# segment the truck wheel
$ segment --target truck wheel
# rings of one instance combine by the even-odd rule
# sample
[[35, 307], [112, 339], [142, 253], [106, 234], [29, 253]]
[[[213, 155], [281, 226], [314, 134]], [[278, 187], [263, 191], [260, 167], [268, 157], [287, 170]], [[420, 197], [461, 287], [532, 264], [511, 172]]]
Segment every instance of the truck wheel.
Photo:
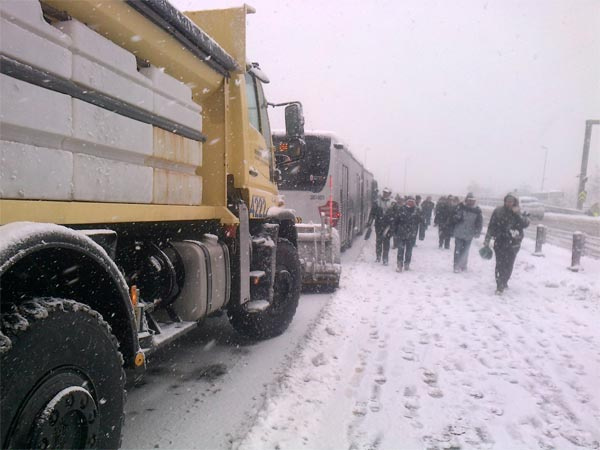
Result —
[[6, 448], [42, 449], [47, 448], [118, 448], [120, 444], [125, 393], [124, 384], [123, 360], [109, 326], [96, 311], [81, 303], [62, 299], [42, 298], [26, 302], [18, 306], [2, 305], [4, 310], [0, 318], [0, 368], [2, 384], [0, 390], [1, 447]]
[[233, 327], [242, 334], [255, 339], [266, 339], [280, 335], [286, 330], [291, 322], [296, 311], [301, 290], [301, 268], [296, 249], [290, 241], [280, 238], [277, 243], [276, 258], [276, 271], [273, 301], [267, 309], [259, 312], [248, 312], [242, 306], [228, 311], [228, 316]]

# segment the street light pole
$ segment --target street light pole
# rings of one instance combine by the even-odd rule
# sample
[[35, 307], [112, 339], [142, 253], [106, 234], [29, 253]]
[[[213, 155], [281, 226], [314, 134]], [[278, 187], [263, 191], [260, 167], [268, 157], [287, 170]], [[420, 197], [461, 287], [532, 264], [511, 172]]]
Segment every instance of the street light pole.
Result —
[[592, 125], [600, 125], [600, 120], [586, 120], [586, 124], [583, 150], [581, 168], [579, 179], [577, 203], [577, 209], [582, 210], [586, 197], [585, 185], [587, 180], [587, 167], [588, 163], [592, 129]]
[[546, 146], [542, 146], [543, 149], [545, 149], [545, 155], [543, 169], [541, 184], [541, 191], [543, 194], [544, 188], [545, 177], [547, 161], [548, 153], [548, 149]]

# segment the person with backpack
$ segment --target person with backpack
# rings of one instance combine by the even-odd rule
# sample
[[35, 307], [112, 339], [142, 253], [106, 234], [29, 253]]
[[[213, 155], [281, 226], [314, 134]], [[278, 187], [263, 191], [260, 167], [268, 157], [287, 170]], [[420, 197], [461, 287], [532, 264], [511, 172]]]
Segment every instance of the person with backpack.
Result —
[[521, 214], [517, 197], [511, 194], [505, 196], [503, 205], [498, 207], [493, 212], [488, 227], [484, 242], [484, 247], [489, 247], [491, 239], [494, 239], [493, 247], [496, 259], [495, 276], [497, 287], [496, 294], [502, 294], [504, 290], [508, 287], [508, 282], [512, 274], [515, 260], [524, 236], [524, 230], [529, 224], [529, 220], [526, 214]]
[[472, 240], [480, 236], [482, 229], [483, 221], [481, 209], [475, 205], [476, 199], [472, 193], [468, 193], [464, 202], [458, 205], [453, 216], [453, 222], [454, 226], [453, 230], [455, 239], [454, 260], [454, 272], [459, 273], [467, 270], [469, 252]]

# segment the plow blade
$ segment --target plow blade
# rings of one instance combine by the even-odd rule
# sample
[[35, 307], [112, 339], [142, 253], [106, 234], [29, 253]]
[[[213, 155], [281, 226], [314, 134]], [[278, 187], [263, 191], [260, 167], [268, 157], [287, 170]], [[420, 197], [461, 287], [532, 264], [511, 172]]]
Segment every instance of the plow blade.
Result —
[[334, 290], [338, 287], [341, 274], [340, 247], [340, 238], [337, 230], [326, 225], [301, 224], [297, 224], [296, 227], [298, 235], [298, 252], [302, 268], [302, 276], [303, 286], [312, 286], [324, 288], [328, 290]]

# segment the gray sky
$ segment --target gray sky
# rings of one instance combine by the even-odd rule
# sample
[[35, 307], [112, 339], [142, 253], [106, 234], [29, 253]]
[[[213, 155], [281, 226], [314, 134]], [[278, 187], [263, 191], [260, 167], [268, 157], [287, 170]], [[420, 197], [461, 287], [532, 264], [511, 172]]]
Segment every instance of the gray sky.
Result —
[[[549, 149], [545, 188], [575, 189], [581, 158], [585, 119], [600, 119], [600, 0], [473, 0], [289, 1], [257, 0], [249, 2], [258, 12], [248, 17], [248, 59], [259, 62], [272, 81], [265, 89], [270, 101], [302, 100], [308, 128], [334, 130], [349, 143], [354, 154], [372, 170], [379, 182], [402, 192], [404, 181], [404, 163], [408, 164], [407, 190], [411, 192], [449, 192], [463, 196], [470, 181], [502, 191], [528, 184], [540, 189], [545, 148]], [[171, 0], [181, 10], [236, 6], [241, 2], [225, 1]], [[600, 165], [600, 127], [595, 128], [590, 166]], [[275, 111], [271, 116], [274, 127], [283, 128], [283, 113]]]

